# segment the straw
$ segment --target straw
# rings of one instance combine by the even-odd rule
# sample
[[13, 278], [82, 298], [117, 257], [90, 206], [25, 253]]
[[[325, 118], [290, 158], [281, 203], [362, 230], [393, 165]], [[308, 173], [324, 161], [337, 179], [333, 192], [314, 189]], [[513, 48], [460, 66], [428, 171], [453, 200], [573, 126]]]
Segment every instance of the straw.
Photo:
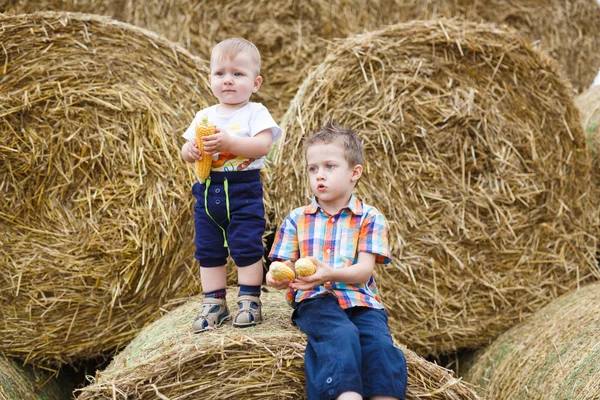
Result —
[[600, 275], [595, 260], [598, 198], [591, 188], [590, 157], [569, 84], [559, 74], [554, 63], [534, 50], [511, 30], [453, 19], [402, 24], [335, 42], [334, 49], [303, 83], [283, 120], [284, 135], [276, 150], [267, 187], [273, 206], [271, 221], [281, 221], [292, 209], [311, 201], [301, 140], [331, 119], [358, 132], [365, 145], [365, 170], [356, 190], [360, 199], [378, 208], [389, 221], [393, 263], [376, 267], [376, 280], [390, 317], [390, 326], [396, 339], [422, 355], [440, 355], [482, 345], [562, 293]]
[[[283, 292], [269, 291], [262, 294], [264, 322], [258, 326], [243, 329], [234, 328], [229, 324], [197, 335], [191, 332], [191, 322], [201, 308], [201, 300], [196, 298], [190, 299], [144, 329], [123, 351], [119, 353], [105, 370], [97, 373], [92, 383], [79, 391], [79, 400], [104, 399], [155, 399], [159, 398], [180, 399], [305, 399], [305, 384], [303, 356], [306, 343], [306, 336], [291, 324], [291, 308], [285, 303]], [[450, 399], [479, 399], [472, 387], [453, 377], [450, 371], [426, 361], [403, 347], [406, 356], [409, 376], [407, 399], [427, 398], [435, 400]], [[228, 303], [229, 309], [236, 310], [235, 297], [230, 295]]]
[[553, 399], [557, 400], [578, 399], [600, 399], [600, 343], [597, 339], [600, 335], [600, 284], [596, 283], [565, 295], [555, 300], [517, 326], [504, 333], [491, 345], [478, 354], [473, 365], [464, 378], [481, 386], [482, 395], [487, 395], [491, 399]]
[[68, 13], [40, 13], [0, 18], [0, 174], [0, 350], [31, 363], [62, 364], [96, 356], [126, 344], [147, 323], [160, 315], [159, 306], [171, 298], [199, 293], [200, 284], [193, 255], [193, 198], [190, 193], [194, 171], [180, 159], [181, 135], [196, 111], [208, 105], [207, 63], [152, 32], [103, 17]]

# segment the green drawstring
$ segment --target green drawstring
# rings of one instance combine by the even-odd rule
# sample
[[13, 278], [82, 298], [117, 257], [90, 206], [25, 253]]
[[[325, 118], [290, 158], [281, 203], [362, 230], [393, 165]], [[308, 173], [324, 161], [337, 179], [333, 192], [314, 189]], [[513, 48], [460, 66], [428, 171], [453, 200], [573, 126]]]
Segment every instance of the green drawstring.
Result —
[[[207, 199], [208, 191], [211, 182], [210, 175], [206, 181], [206, 184], [204, 196], [205, 202], [205, 209], [206, 213], [217, 226], [221, 229], [223, 233], [224, 243], [224, 247], [228, 247], [226, 236], [226, 232], [213, 218], [210, 214], [208, 210], [208, 203]], [[226, 205], [228, 221], [230, 221], [230, 208], [228, 192], [228, 181], [225, 177], [224, 184], [224, 188], [226, 200]]]

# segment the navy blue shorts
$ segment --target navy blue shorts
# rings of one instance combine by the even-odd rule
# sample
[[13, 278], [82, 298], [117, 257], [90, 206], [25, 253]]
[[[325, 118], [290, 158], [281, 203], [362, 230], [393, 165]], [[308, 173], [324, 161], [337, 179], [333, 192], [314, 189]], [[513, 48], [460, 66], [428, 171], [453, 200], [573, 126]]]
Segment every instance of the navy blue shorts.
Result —
[[308, 400], [327, 400], [336, 398], [342, 393], [348, 391], [357, 392], [366, 398], [376, 395], [385, 395], [405, 399], [408, 374], [405, 357], [402, 351], [394, 346], [389, 330], [387, 313], [383, 310], [364, 307], [353, 307], [345, 310], [340, 307], [336, 297], [330, 294], [302, 301], [294, 311], [292, 317], [294, 323], [309, 337], [305, 353], [306, 392]]
[[[193, 185], [192, 192], [196, 200], [194, 211], [196, 258], [202, 267], [214, 267], [226, 264], [229, 254], [239, 268], [253, 264], [262, 259], [264, 252], [262, 239], [266, 225], [262, 184], [259, 170], [236, 172], [211, 172], [210, 180], [202, 184], [198, 182]], [[227, 198], [229, 202], [229, 212], [227, 208]]]

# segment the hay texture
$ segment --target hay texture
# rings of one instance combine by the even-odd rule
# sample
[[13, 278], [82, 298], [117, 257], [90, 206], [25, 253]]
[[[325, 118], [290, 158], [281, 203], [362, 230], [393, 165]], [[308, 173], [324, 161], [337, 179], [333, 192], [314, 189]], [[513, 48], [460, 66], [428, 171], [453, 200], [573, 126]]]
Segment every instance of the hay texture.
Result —
[[291, 208], [309, 203], [311, 194], [307, 178], [302, 140], [331, 119], [358, 132], [365, 144], [365, 167], [356, 191], [362, 200], [377, 207], [389, 221], [393, 263], [376, 267], [376, 280], [390, 316], [390, 325], [396, 338], [421, 354], [440, 354], [483, 344], [568, 289], [596, 275], [594, 255], [597, 243], [592, 228], [596, 223], [595, 206], [590, 194], [590, 159], [569, 85], [557, 74], [555, 66], [512, 33], [490, 25], [447, 20], [401, 24], [336, 42], [336, 47], [300, 88], [283, 122], [284, 134], [274, 159], [268, 186], [275, 214], [271, 221], [282, 221]]
[[567, 75], [577, 90], [584, 90], [591, 84], [600, 65], [600, 8], [595, 0], [494, 1], [468, 0], [378, 0], [366, 2], [359, 0], [310, 0], [300, 1], [282, 0], [276, 1], [254, 0], [188, 0], [175, 2], [159, 0], [44, 0], [40, 1], [12, 0], [1, 11], [12, 13], [44, 10], [89, 12], [90, 8], [99, 13], [154, 31], [182, 44], [192, 52], [206, 58], [212, 46], [222, 39], [234, 36], [243, 37], [254, 42], [262, 52], [264, 85], [255, 97], [257, 101], [264, 102], [278, 120], [286, 110], [297, 89], [313, 67], [322, 62], [331, 39], [381, 28], [385, 25], [421, 19], [462, 16], [467, 19], [507, 24], [520, 30], [527, 39], [556, 58], [565, 68]]
[[0, 17], [0, 68], [0, 222], [0, 350], [30, 362], [68, 363], [97, 355], [127, 343], [141, 327], [160, 314], [159, 308], [168, 298], [198, 293], [197, 267], [193, 260], [192, 171], [180, 158], [181, 135], [197, 110], [207, 105], [206, 62], [190, 55], [186, 50], [150, 32], [103, 17], [80, 14], [48, 13]]
[[[285, 302], [283, 292], [271, 291], [262, 294], [264, 322], [259, 326], [244, 329], [233, 328], [230, 323], [218, 329], [196, 334], [191, 333], [191, 322], [201, 309], [201, 299], [191, 299], [142, 330], [138, 336], [118, 355], [104, 371], [97, 373], [93, 383], [81, 390], [78, 400], [103, 399], [124, 399], [189, 398], [216, 399], [305, 399], [305, 385], [303, 356], [306, 343], [305, 335], [291, 324], [291, 309]], [[409, 382], [406, 399], [426, 398], [433, 399], [479, 399], [472, 387], [453, 377], [450, 372], [419, 357], [414, 353], [403, 348], [407, 359]], [[235, 310], [235, 296], [229, 296], [229, 308]]]
[[600, 86], [594, 86], [582, 94], [576, 97], [575, 101], [581, 116], [581, 123], [591, 149], [595, 176], [600, 172], [600, 94]]
[[17, 361], [9, 359], [0, 354], [0, 400], [67, 400], [73, 397], [71, 395], [72, 388], [62, 380], [54, 378], [50, 373], [39, 370], [35, 370], [29, 366], [22, 366]]
[[557, 400], [576, 399], [600, 399], [600, 308], [600, 284], [596, 283], [558, 298], [517, 326], [502, 334], [492, 345], [481, 351], [465, 378], [479, 385], [490, 399], [553, 399]]

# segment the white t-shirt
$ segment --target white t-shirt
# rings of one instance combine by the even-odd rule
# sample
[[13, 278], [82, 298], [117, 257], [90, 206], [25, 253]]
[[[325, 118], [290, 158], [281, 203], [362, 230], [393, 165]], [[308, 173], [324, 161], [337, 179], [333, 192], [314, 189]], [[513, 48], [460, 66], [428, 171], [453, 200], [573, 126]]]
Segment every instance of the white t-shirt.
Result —
[[[195, 137], [195, 125], [200, 122], [203, 117], [207, 116], [209, 121], [223, 132], [226, 132], [232, 136], [247, 137], [252, 137], [264, 130], [270, 129], [273, 137], [273, 143], [281, 136], [282, 130], [276, 123], [265, 106], [259, 103], [248, 102], [245, 106], [231, 114], [225, 115], [220, 115], [217, 111], [218, 105], [211, 106], [200, 111], [195, 115], [194, 119], [182, 136], [189, 141]], [[240, 157], [226, 152], [218, 153], [218, 159], [213, 158], [212, 167], [212, 171], [237, 171], [259, 169], [264, 165], [264, 156], [256, 159]]]

